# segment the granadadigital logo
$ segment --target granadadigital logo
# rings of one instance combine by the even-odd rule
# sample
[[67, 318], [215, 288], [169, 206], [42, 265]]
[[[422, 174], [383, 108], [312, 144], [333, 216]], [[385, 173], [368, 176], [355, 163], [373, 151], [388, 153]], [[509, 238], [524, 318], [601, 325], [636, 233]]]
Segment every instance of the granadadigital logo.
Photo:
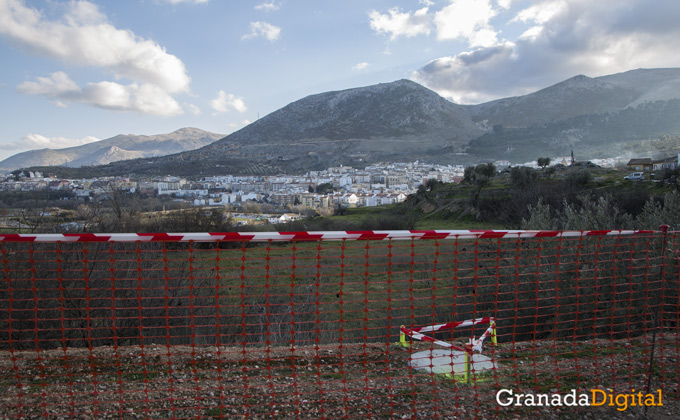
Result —
[[504, 407], [513, 406], [603, 406], [609, 406], [616, 407], [618, 411], [626, 411], [629, 407], [644, 406], [663, 406], [661, 389], [658, 389], [656, 393], [647, 394], [640, 391], [636, 393], [634, 388], [630, 393], [624, 393], [614, 394], [611, 389], [607, 391], [595, 388], [590, 390], [590, 393], [585, 393], [577, 394], [575, 389], [566, 394], [515, 394], [513, 390], [509, 389], [502, 389], [497, 392], [496, 396], [496, 400], [499, 405]]

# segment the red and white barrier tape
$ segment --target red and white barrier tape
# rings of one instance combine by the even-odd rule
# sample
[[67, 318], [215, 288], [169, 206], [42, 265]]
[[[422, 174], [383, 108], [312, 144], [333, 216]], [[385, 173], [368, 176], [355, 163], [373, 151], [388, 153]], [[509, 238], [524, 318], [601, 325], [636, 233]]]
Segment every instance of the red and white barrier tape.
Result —
[[410, 330], [416, 332], [432, 332], [460, 327], [473, 326], [473, 325], [490, 323], [493, 322], [493, 318], [489, 317], [484, 317], [471, 320], [467, 320], [458, 322], [451, 322], [443, 324], [439, 324], [428, 326], [411, 328]]
[[424, 335], [409, 329], [401, 327], [401, 330], [403, 333], [413, 338], [421, 341], [430, 342], [434, 343], [447, 348], [452, 348], [459, 351], [469, 351], [464, 348], [456, 346], [451, 343], [435, 339], [429, 336]]
[[120, 233], [106, 234], [92, 233], [70, 234], [0, 234], [0, 242], [142, 242], [165, 241], [181, 242], [196, 241], [206, 242], [219, 241], [242, 242], [295, 241], [361, 240], [397, 240], [478, 238], [543, 238], [566, 237], [599, 236], [616, 236], [655, 233], [651, 230], [603, 230], [579, 231], [492, 230], [404, 230], [400, 231], [343, 231], [277, 232], [180, 233]]
[[[494, 317], [485, 317], [470, 320], [420, 327], [415, 327], [410, 329], [402, 326], [400, 329], [401, 333], [422, 341], [431, 342], [445, 347], [452, 348], [459, 351], [465, 351], [469, 353], [473, 351], [482, 352], [482, 346], [483, 342], [490, 334], [494, 333], [496, 326]], [[420, 333], [423, 332], [434, 332], [443, 330], [476, 325], [489, 323], [489, 326], [483, 334], [477, 339], [470, 339], [468, 344], [465, 348], [459, 347], [447, 342], [445, 342]], [[495, 334], [492, 339], [495, 345]]]

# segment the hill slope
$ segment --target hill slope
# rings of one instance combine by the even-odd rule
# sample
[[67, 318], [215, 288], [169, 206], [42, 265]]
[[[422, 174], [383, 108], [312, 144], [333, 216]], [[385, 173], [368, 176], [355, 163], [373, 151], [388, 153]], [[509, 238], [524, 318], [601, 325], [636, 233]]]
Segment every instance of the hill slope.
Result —
[[120, 135], [107, 139], [78, 146], [61, 149], [43, 149], [23, 152], [10, 157], [0, 162], [0, 170], [8, 171], [24, 167], [65, 165], [71, 167], [108, 164], [115, 161], [145, 157], [154, 157], [196, 149], [207, 145], [224, 136], [194, 128], [183, 128], [171, 133], [147, 136], [141, 135]]
[[528, 127], [532, 125], [548, 123], [566, 119], [580, 115], [605, 113], [618, 111], [624, 108], [639, 97], [639, 93], [629, 88], [580, 75], [547, 88], [525, 96], [502, 99], [471, 107], [470, 111], [475, 121], [483, 121], [489, 126], [502, 125], [506, 128]]
[[680, 69], [639, 69], [622, 73], [595, 78], [578, 76], [526, 96], [503, 99], [471, 107], [472, 118], [477, 122], [494, 128], [482, 136], [470, 142], [467, 152], [475, 156], [483, 156], [489, 159], [502, 159], [514, 162], [524, 162], [535, 159], [539, 156], [565, 156], [575, 149], [579, 159], [591, 159], [595, 157], [627, 157], [663, 155], [680, 152]]
[[551, 123], [579, 116], [613, 113], [648, 102], [667, 101], [680, 98], [680, 69], [640, 69], [596, 78], [580, 75], [525, 96], [507, 98], [469, 107], [474, 122], [484, 121], [489, 127], [500, 124], [507, 128], [517, 128]]
[[247, 164], [261, 163], [263, 170], [284, 171], [310, 169], [320, 169], [337, 164], [358, 164], [377, 161], [431, 158], [444, 148], [461, 151], [469, 141], [483, 133], [472, 121], [465, 107], [449, 102], [431, 90], [407, 80], [401, 80], [396, 82], [309, 96], [285, 106], [242, 129], [202, 149], [160, 159], [159, 162], [178, 161], [200, 161], [207, 164], [235, 166], [231, 161], [240, 159]]

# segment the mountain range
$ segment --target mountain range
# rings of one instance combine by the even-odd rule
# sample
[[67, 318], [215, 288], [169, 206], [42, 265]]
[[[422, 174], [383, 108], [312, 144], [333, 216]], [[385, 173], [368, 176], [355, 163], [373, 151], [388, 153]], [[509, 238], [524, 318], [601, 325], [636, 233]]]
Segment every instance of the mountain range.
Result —
[[505, 160], [516, 163], [527, 162], [541, 157], [567, 156], [573, 150], [578, 160], [607, 157], [664, 154], [680, 150], [680, 69], [641, 69], [595, 78], [580, 75], [527, 95], [501, 99], [477, 105], [460, 105], [447, 100], [427, 88], [408, 80], [313, 95], [294, 102], [225, 137], [197, 149], [158, 157], [130, 160], [123, 163], [112, 163], [95, 169], [101, 175], [124, 174], [172, 174], [181, 175], [298, 173], [342, 164], [360, 167], [379, 161], [408, 161], [423, 160], [435, 163], [467, 164], [484, 161]]
[[154, 157], [196, 149], [207, 145], [225, 136], [194, 128], [183, 128], [171, 133], [147, 136], [141, 135], [118, 135], [111, 138], [73, 147], [58, 149], [42, 149], [23, 152], [12, 156], [0, 162], [0, 171], [9, 171], [24, 167], [47, 166], [57, 166], [61, 165], [74, 168], [107, 164], [113, 162], [139, 158]]

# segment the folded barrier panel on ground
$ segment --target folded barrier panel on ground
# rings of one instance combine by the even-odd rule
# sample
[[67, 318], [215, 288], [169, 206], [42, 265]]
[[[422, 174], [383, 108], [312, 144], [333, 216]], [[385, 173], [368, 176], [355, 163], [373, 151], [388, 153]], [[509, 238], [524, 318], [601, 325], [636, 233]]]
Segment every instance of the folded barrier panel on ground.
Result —
[[[483, 418], [597, 412], [600, 418], [639, 413], [670, 415], [680, 413], [680, 303], [678, 232], [625, 230], [571, 232], [470, 230], [466, 231], [253, 232], [246, 233], [1, 235], [0, 324], [0, 418], [275, 418]], [[434, 369], [440, 356], [450, 375]], [[424, 367], [416, 362], [424, 351]]]
[[[476, 319], [420, 327], [408, 328], [402, 325], [400, 329], [400, 339], [398, 344], [405, 347], [411, 346], [406, 340], [406, 336], [419, 340], [433, 343], [451, 350], [447, 352], [432, 350], [420, 352], [411, 356], [408, 364], [412, 367], [417, 366], [426, 372], [433, 372], [447, 375], [452, 378], [461, 377], [463, 381], [469, 383], [473, 374], [483, 372], [496, 367], [490, 359], [474, 360], [474, 352], [481, 354], [483, 342], [490, 335], [492, 345], [497, 345], [495, 321], [492, 317], [485, 317]], [[457, 346], [452, 343], [442, 341], [423, 334], [425, 332], [437, 332], [462, 327], [473, 326], [479, 324], [490, 324], [486, 330], [478, 339], [470, 338], [463, 347]], [[461, 359], [462, 355], [462, 361], [457, 363], [456, 359]]]

